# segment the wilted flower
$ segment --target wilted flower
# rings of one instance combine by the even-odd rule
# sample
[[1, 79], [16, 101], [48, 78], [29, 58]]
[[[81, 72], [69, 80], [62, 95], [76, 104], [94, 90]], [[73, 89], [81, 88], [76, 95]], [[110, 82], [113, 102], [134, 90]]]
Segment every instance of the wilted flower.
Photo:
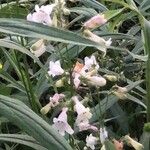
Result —
[[120, 99], [126, 99], [127, 88], [125, 87], [121, 87], [117, 85], [116, 85], [111, 88], [114, 90], [113, 93], [115, 95]]
[[92, 115], [89, 108], [87, 107], [86, 109], [85, 106], [78, 100], [77, 96], [73, 96], [75, 97], [72, 97], [72, 99], [75, 103], [75, 104], [74, 108], [78, 115], [77, 114], [76, 124], [79, 125], [81, 123], [88, 123], [90, 118], [92, 117]]
[[88, 121], [86, 122], [81, 122], [79, 125], [78, 123], [79, 131], [89, 130], [92, 130], [97, 132], [98, 130], [98, 128], [96, 126], [90, 125]]
[[104, 128], [100, 128], [100, 140], [102, 144], [103, 144], [108, 137], [108, 133], [105, 128], [104, 126]]
[[104, 16], [104, 15], [99, 14], [93, 17], [87, 21], [85, 22], [83, 26], [86, 28], [93, 29], [106, 23], [107, 21]]
[[61, 67], [59, 59], [58, 62], [57, 60], [56, 62], [50, 61], [49, 65], [49, 69], [48, 73], [51, 77], [52, 74], [52, 77], [56, 76], [61, 75], [65, 72], [64, 71]]
[[113, 142], [116, 150], [123, 150], [123, 142], [120, 142], [115, 139], [113, 139]]
[[83, 68], [84, 68], [84, 64], [80, 63], [77, 61], [73, 70], [75, 73], [80, 73]]
[[127, 134], [124, 138], [124, 139], [127, 143], [128, 144], [134, 147], [135, 150], [143, 150], [144, 148], [142, 144], [138, 142], [133, 139], [128, 135]]
[[39, 40], [31, 46], [30, 50], [36, 57], [40, 57], [46, 50], [46, 47], [43, 39], [41, 39]]
[[91, 134], [90, 135], [86, 137], [86, 146], [91, 148], [93, 150], [95, 149], [95, 145], [97, 144], [97, 138], [95, 137]]
[[59, 133], [63, 136], [65, 135], [65, 131], [66, 132], [71, 135], [74, 133], [74, 132], [70, 125], [68, 124], [67, 119], [67, 114], [68, 108], [63, 108], [62, 111], [58, 117], [59, 118], [54, 118], [53, 121], [54, 122], [53, 126], [57, 129]]
[[40, 7], [37, 5], [35, 5], [35, 11], [32, 15], [31, 13], [27, 15], [27, 20], [30, 21], [40, 23], [42, 23], [46, 25], [52, 25], [52, 21], [50, 15], [52, 11], [55, 6], [55, 4], [51, 4], [51, 5], [42, 6]]

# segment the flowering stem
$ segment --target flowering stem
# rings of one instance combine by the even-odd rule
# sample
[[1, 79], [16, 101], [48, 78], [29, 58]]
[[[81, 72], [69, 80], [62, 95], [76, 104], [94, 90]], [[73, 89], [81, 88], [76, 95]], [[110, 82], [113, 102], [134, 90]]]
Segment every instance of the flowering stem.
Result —
[[101, 125], [102, 127], [104, 123], [103, 120], [102, 113], [100, 101], [100, 97], [99, 90], [101, 88], [96, 87], [97, 94], [98, 96], [98, 100], [99, 110], [100, 114], [99, 121]]

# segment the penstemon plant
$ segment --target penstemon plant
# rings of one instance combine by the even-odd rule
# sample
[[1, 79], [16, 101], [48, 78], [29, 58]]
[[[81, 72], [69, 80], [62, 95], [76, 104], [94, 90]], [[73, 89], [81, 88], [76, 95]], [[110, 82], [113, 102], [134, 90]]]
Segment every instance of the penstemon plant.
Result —
[[26, 150], [30, 149], [43, 150], [127, 150], [131, 148], [137, 150], [150, 150], [150, 86], [149, 71], [150, 67], [149, 60], [149, 48], [150, 23], [149, 20], [150, 2], [146, 0], [142, 2], [138, 0], [105, 0], [101, 1], [97, 0], [42, 0], [38, 1], [22, 0], [11, 1], [9, 2], [4, 0], [1, 4], [0, 11], [0, 32], [1, 36], [0, 41], [0, 127], [0, 149]]

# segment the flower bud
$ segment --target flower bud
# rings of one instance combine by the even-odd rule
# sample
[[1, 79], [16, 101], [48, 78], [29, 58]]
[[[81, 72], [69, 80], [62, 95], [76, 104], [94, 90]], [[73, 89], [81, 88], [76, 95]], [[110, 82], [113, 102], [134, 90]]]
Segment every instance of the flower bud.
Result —
[[2, 63], [0, 63], [0, 69], [4, 68], [3, 67]]
[[117, 81], [117, 77], [114, 75], [106, 75], [108, 74], [104, 75], [105, 78], [110, 81], [115, 82]]
[[55, 86], [58, 87], [63, 87], [64, 85], [64, 83], [65, 77], [62, 78], [57, 81], [56, 80]]
[[50, 111], [51, 107], [51, 103], [49, 103], [43, 107], [42, 107], [41, 111], [40, 109], [41, 114], [45, 115], [46, 114]]
[[63, 11], [64, 15], [69, 15], [70, 14], [70, 10], [66, 8], [64, 8]]
[[133, 146], [135, 150], [143, 150], [144, 148], [142, 144], [138, 142], [133, 139], [128, 135], [127, 134], [124, 138], [124, 139], [127, 143], [128, 144], [132, 146], [132, 148]]
[[87, 21], [85, 22], [83, 26], [86, 28], [91, 29], [93, 29], [106, 23], [107, 21], [104, 17], [104, 15], [99, 14], [93, 17]]

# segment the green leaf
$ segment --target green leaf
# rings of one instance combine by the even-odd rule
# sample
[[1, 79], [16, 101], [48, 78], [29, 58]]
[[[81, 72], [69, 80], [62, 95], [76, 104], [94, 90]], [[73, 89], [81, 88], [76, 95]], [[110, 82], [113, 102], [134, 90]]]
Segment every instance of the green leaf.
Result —
[[67, 31], [53, 27], [47, 26], [42, 24], [31, 22], [25, 21], [27, 20], [18, 19], [14, 19], [0, 18], [0, 32], [1, 32], [9, 34], [17, 35], [27, 37], [38, 38], [45, 39], [51, 41], [55, 41], [59, 42], [70, 43], [78, 45], [92, 46], [97, 47], [95, 46], [100, 46], [98, 44], [79, 35], [70, 31]]
[[17, 89], [23, 92], [24, 93], [25, 93], [25, 89], [23, 85], [15, 80], [15, 79], [6, 72], [2, 70], [0, 72], [0, 77], [10, 83]]
[[15, 4], [6, 4], [5, 6], [3, 5], [0, 9], [0, 17], [4, 17], [8, 18], [6, 17], [13, 18], [11, 17], [18, 18], [25, 18], [27, 14], [27, 10], [23, 7], [21, 7], [17, 5], [16, 6], [16, 2]]
[[40, 145], [41, 145], [48, 149], [59, 150], [57, 149], [66, 150], [72, 150], [72, 149], [66, 140], [50, 125], [40, 117], [32, 111], [32, 110], [19, 100], [10, 98], [2, 95], [0, 95], [0, 114], [7, 118], [11, 121], [28, 134], [30, 135], [40, 143]]
[[[90, 122], [94, 122], [99, 119], [99, 117], [103, 115], [106, 111], [107, 110], [111, 107], [118, 101], [118, 97], [115, 96], [111, 94], [112, 95], [110, 95], [102, 100], [100, 103], [100, 105], [99, 107], [99, 104], [95, 106], [96, 107], [92, 109], [93, 116], [92, 117], [90, 120]], [[101, 106], [101, 109], [100, 111], [100, 107]], [[101, 115], [100, 113], [101, 112]]]
[[47, 150], [47, 149], [39, 144], [36, 140], [31, 137], [27, 135], [15, 134], [0, 134], [0, 141], [3, 141], [16, 143], [25, 145], [35, 149], [36, 150]]
[[82, 3], [86, 6], [91, 8], [91, 7], [95, 9], [97, 9], [102, 12], [107, 10], [106, 6], [105, 6], [99, 2], [95, 0], [84, 0], [80, 1]]
[[124, 11], [124, 7], [123, 9], [112, 10], [108, 10], [104, 12], [105, 17], [108, 21], [109, 20], [115, 17]]
[[150, 35], [150, 22], [145, 19], [144, 20], [144, 26], [143, 31], [144, 39], [143, 37], [144, 41], [144, 45], [145, 51], [148, 56], [148, 59], [146, 63], [146, 82], [147, 98], [147, 121], [150, 122], [150, 91], [149, 93], [150, 89], [150, 41], [149, 43]]
[[145, 56], [141, 55], [137, 55], [129, 51], [128, 52], [134, 59], [138, 59], [145, 62], [148, 60], [148, 55]]

